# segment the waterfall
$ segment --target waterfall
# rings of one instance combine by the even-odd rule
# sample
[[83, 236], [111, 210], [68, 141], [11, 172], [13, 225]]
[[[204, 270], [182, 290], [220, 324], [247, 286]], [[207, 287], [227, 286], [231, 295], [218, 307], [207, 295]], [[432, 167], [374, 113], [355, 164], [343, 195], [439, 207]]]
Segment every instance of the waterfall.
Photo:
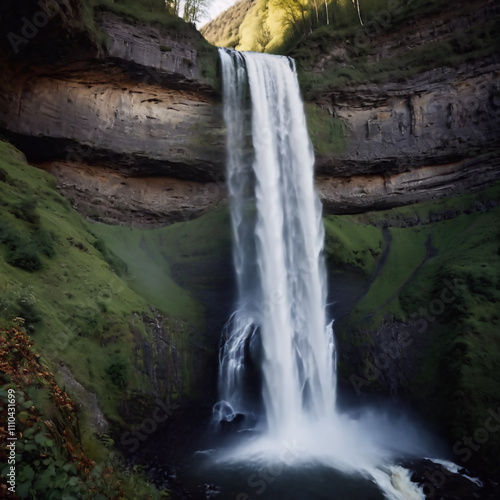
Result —
[[234, 258], [239, 294], [238, 308], [228, 324], [220, 366], [220, 396], [225, 403], [226, 417], [237, 413], [248, 414], [252, 403], [247, 396], [249, 360], [260, 366], [263, 408], [268, 431], [274, 435], [300, 428], [305, 422], [334, 415], [335, 387], [333, 363], [334, 351], [332, 328], [326, 324], [325, 311], [326, 294], [325, 273], [322, 253], [324, 236], [321, 205], [313, 184], [313, 149], [308, 135], [305, 117], [293, 59], [254, 53], [241, 53], [220, 49], [224, 90], [224, 115], [227, 127], [227, 172], [234, 239]]
[[234, 244], [234, 263], [238, 287], [237, 307], [224, 329], [219, 371], [220, 400], [214, 407], [215, 422], [234, 422], [259, 431], [254, 438], [213, 457], [220, 462], [273, 462], [293, 467], [320, 463], [349, 476], [356, 474], [378, 485], [388, 500], [424, 499], [421, 488], [411, 482], [408, 471], [393, 464], [394, 457], [417, 453], [422, 442], [406, 420], [388, 420], [385, 415], [370, 411], [359, 412], [355, 419], [336, 410], [335, 348], [332, 322], [326, 324], [326, 273], [322, 254], [324, 235], [321, 205], [314, 188], [313, 170], [314, 156], [307, 129], [294, 61], [286, 57], [219, 49], [222, 70], [224, 99], [224, 116], [227, 128], [227, 181], [229, 190]]

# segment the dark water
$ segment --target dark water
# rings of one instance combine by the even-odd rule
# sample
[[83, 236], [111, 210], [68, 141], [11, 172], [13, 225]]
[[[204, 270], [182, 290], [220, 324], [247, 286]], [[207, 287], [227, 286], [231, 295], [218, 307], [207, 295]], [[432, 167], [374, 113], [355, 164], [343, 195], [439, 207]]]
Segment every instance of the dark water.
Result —
[[360, 475], [345, 475], [331, 468], [318, 464], [313, 464], [309, 466], [289, 467], [280, 462], [262, 465], [236, 464], [216, 464], [207, 456], [198, 455], [190, 466], [180, 472], [179, 479], [185, 488], [185, 492], [177, 492], [174, 498], [208, 498], [215, 498], [219, 500], [377, 500], [385, 499], [378, 487], [370, 480]]

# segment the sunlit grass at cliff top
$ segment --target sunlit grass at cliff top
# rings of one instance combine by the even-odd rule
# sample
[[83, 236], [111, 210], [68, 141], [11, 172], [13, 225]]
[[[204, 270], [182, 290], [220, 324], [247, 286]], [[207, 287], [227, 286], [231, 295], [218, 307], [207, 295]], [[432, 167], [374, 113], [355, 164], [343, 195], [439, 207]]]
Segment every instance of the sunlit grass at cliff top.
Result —
[[[464, 3], [455, 6], [444, 0], [397, 0], [389, 3], [385, 0], [359, 0], [359, 14], [353, 1], [333, 0], [319, 4], [317, 14], [311, 4], [281, 0], [241, 0], [201, 28], [201, 32], [210, 43], [221, 47], [289, 55], [296, 59], [303, 94], [307, 100], [314, 100], [329, 88], [404, 80], [434, 68], [453, 67], [495, 56], [500, 51], [498, 32], [500, 24], [500, 13], [493, 3], [484, 0], [478, 0], [476, 4]], [[449, 24], [446, 32], [433, 35], [425, 27], [436, 25]], [[294, 5], [299, 11], [292, 13], [281, 5]], [[381, 43], [385, 47], [383, 55], [379, 49]], [[416, 34], [421, 34], [419, 40], [413, 41]], [[463, 29], [456, 29], [456, 24], [463, 25]]]

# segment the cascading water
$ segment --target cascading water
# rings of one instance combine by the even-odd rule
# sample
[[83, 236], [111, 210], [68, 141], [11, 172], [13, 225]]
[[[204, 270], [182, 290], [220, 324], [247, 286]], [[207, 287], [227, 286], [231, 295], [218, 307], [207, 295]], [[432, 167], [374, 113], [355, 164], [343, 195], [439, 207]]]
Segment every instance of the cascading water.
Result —
[[[294, 463], [320, 463], [349, 474], [360, 474], [377, 483], [388, 499], [423, 498], [421, 491], [406, 478], [404, 469], [390, 466], [390, 454], [371, 432], [376, 427], [381, 434], [384, 421], [372, 413], [364, 419], [354, 420], [337, 412], [335, 406], [335, 351], [332, 322], [328, 326], [325, 312], [326, 296], [325, 270], [322, 255], [324, 235], [321, 206], [314, 188], [313, 175], [314, 154], [308, 133], [293, 59], [284, 57], [219, 49], [223, 76], [224, 98], [224, 115], [227, 127], [227, 171], [234, 241], [234, 258], [239, 294], [238, 306], [226, 327], [220, 362], [219, 381], [220, 401], [214, 406], [214, 420], [230, 422], [239, 414], [245, 425], [259, 430], [259, 438], [227, 454], [225, 460], [264, 460], [281, 456], [285, 448], [295, 447]], [[391, 447], [406, 451], [414, 445], [409, 442], [407, 427], [391, 424]], [[401, 483], [406, 485], [405, 494], [400, 494]]]
[[[308, 134], [293, 61], [289, 58], [221, 50], [225, 99], [225, 118], [228, 130], [228, 182], [232, 205], [232, 218], [234, 237], [234, 258], [239, 288], [239, 306], [230, 323], [231, 327], [221, 360], [220, 387], [221, 397], [237, 413], [247, 413], [249, 404], [245, 401], [245, 357], [252, 350], [262, 367], [263, 403], [269, 432], [274, 434], [291, 431], [308, 421], [333, 414], [335, 397], [332, 329], [326, 327], [325, 316], [326, 287], [323, 261], [321, 255], [324, 236], [321, 214], [321, 206], [313, 186], [313, 170], [314, 156]], [[251, 97], [251, 121], [248, 116], [247, 81]], [[251, 345], [261, 343], [261, 352], [256, 354], [257, 349]], [[250, 120], [252, 144], [247, 138]]]

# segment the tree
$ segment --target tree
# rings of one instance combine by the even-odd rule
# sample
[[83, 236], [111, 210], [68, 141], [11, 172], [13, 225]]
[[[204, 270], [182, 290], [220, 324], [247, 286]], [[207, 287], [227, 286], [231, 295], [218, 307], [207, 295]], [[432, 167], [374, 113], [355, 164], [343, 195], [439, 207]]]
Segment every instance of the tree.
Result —
[[357, 10], [359, 20], [361, 25], [363, 26], [363, 23], [360, 12], [359, 0], [352, 0], [352, 1], [354, 5]]
[[211, 3], [211, 0], [185, 0], [183, 17], [184, 21], [194, 23], [201, 21], [203, 17], [207, 15], [208, 11], [209, 4]]
[[318, 27], [319, 25], [319, 18], [318, 5], [317, 0], [309, 0], [313, 2], [312, 3], [314, 7], [316, 16], [316, 23]]
[[181, 2], [180, 0], [166, 0], [166, 4], [170, 13], [174, 14], [178, 16], [179, 16], [180, 12], [180, 8]]
[[267, 23], [267, 21], [264, 21], [261, 26], [257, 37], [257, 41], [261, 48], [261, 51], [264, 52], [266, 47], [270, 42], [272, 40], [272, 36], [271, 32]]
[[309, 26], [307, 21], [309, 17], [306, 8], [306, 3], [302, 0], [273, 0], [273, 4], [284, 12], [285, 23], [294, 28], [300, 35], [302, 27], [304, 34], [311, 31], [311, 27]]

